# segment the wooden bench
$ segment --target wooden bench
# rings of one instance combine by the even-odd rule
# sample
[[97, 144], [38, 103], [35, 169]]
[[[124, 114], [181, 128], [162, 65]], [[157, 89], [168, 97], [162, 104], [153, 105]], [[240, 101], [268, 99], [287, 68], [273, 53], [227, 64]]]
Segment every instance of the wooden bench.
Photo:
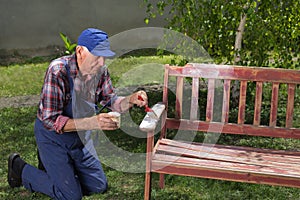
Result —
[[[139, 128], [147, 133], [147, 147], [145, 185], [144, 198], [149, 200], [151, 192], [151, 172], [160, 173], [160, 187], [164, 188], [164, 174], [171, 174], [225, 180], [243, 182], [284, 186], [300, 188], [300, 153], [295, 149], [291, 151], [233, 145], [223, 145], [211, 143], [189, 141], [184, 141], [181, 133], [180, 140], [169, 138], [167, 133], [171, 130], [183, 131], [193, 131], [203, 135], [212, 134], [219, 135], [228, 134], [277, 138], [287, 138], [300, 139], [300, 128], [295, 127], [294, 106], [298, 102], [297, 90], [300, 83], [300, 71], [294, 70], [278, 69], [255, 67], [247, 67], [192, 63], [182, 67], [165, 65], [163, 97], [162, 103], [155, 104], [152, 108], [160, 117], [161, 127], [158, 121], [146, 115]], [[233, 99], [232, 88], [238, 84], [237, 106], [235, 117], [231, 117]], [[205, 111], [200, 109], [199, 95], [201, 90], [206, 91]], [[253, 88], [252, 97], [253, 112], [248, 112], [249, 95], [246, 89], [251, 86]], [[262, 116], [265, 104], [269, 105], [268, 116]], [[191, 83], [191, 90], [190, 95], [185, 94], [187, 83]], [[279, 121], [279, 108], [285, 112], [283, 120]], [[172, 91], [176, 94], [176, 101], [169, 99]], [[284, 109], [282, 109], [282, 97], [285, 93]], [[160, 135], [156, 138], [157, 127], [160, 127]], [[170, 114], [170, 104], [174, 105], [174, 111]], [[269, 100], [263, 96], [269, 92]], [[222, 95], [216, 98], [216, 94], [221, 91]], [[173, 82], [176, 88], [170, 89]], [[183, 110], [188, 105], [189, 111]], [[220, 111], [215, 110], [219, 105]]]

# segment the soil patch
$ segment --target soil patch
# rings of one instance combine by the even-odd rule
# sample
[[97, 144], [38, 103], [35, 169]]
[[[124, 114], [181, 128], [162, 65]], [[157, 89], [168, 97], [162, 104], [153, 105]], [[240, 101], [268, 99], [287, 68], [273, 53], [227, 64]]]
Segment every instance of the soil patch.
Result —
[[26, 96], [22, 96], [8, 97], [4, 97], [0, 98], [0, 109], [7, 107], [13, 107], [17, 108], [20, 107], [24, 107], [37, 106], [39, 101], [39, 95], [30, 95]]

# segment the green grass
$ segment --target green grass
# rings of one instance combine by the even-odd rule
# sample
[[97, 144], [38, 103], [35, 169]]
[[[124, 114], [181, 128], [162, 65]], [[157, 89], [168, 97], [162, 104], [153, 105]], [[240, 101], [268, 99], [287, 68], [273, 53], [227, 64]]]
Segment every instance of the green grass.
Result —
[[[169, 200], [173, 199], [192, 200], [209, 200], [213, 199], [217, 200], [221, 199], [228, 200], [236, 199], [237, 200], [250, 199], [263, 200], [267, 199], [280, 200], [295, 200], [300, 199], [300, 189], [262, 185], [251, 184], [221, 181], [197, 178], [168, 175], [166, 177], [166, 187], [162, 190], [158, 188], [158, 174], [153, 174], [153, 184], [152, 195], [153, 199], [160, 199]], [[0, 169], [0, 199], [22, 199], [26, 200], [33, 199], [50, 199], [43, 194], [31, 193], [23, 188], [11, 189], [6, 182], [7, 172], [7, 159], [10, 153], [15, 152], [19, 152], [26, 161], [37, 167], [36, 146], [33, 130], [36, 108], [34, 107], [26, 108], [6, 108], [1, 110], [0, 115], [1, 121], [0, 134], [1, 146]], [[115, 170], [108, 166], [104, 165], [104, 169], [109, 181], [109, 190], [104, 194], [98, 194], [83, 198], [87, 200], [100, 199], [110, 200], [121, 199], [119, 200], [143, 199], [144, 179], [144, 174], [140, 173], [127, 173]], [[131, 137], [121, 131], [106, 132], [108, 137], [113, 143], [123, 149], [133, 152], [144, 152], [145, 148], [145, 140], [139, 138]], [[139, 108], [135, 108], [131, 111], [131, 115], [137, 116], [141, 113]], [[123, 124], [130, 126], [129, 122]], [[141, 117], [141, 114], [136, 120]]]
[[43, 79], [45, 71], [48, 65], [47, 63], [42, 63], [44, 64], [20, 65], [15, 65], [7, 67], [0, 67], [0, 97], [5, 97], [3, 96], [9, 97], [13, 96], [30, 95], [37, 94], [40, 92], [42, 83], [43, 83]]
[[[223, 181], [189, 177], [166, 175], [166, 187], [162, 190], [158, 188], [158, 175], [153, 173], [152, 199], [175, 200], [176, 199], [189, 200], [240, 200], [248, 199], [263, 200], [267, 199], [272, 200], [296, 200], [300, 199], [300, 190], [293, 188], [252, 184]], [[19, 199], [30, 200], [28, 199], [48, 200], [49, 198], [42, 194], [29, 192], [23, 188], [11, 189], [7, 183], [7, 159], [10, 153], [15, 152], [19, 152], [24, 159], [32, 165], [37, 166], [36, 144], [33, 131], [34, 122], [36, 115], [36, 107], [26, 107], [24, 108], [5, 108], [0, 110], [0, 139], [1, 143], [0, 148], [1, 155], [0, 160], [0, 199]], [[159, 64], [170, 63], [174, 57], [170, 56], [158, 57], [154, 56], [145, 57], [129, 57], [108, 61], [109, 67], [113, 81], [119, 88], [128, 85], [150, 84], [162, 81], [161, 80], [159, 69]], [[0, 96], [12, 96], [34, 94], [39, 94], [45, 70], [49, 63], [41, 63], [43, 64], [23, 65], [25, 66], [16, 65], [8, 67], [0, 67]], [[122, 200], [143, 199], [144, 181], [144, 173], [127, 173], [113, 169], [110, 165], [103, 164], [104, 170], [108, 178], [109, 184], [109, 190], [104, 194], [98, 194], [83, 198], [87, 200], [101, 199], [106, 200]], [[282, 149], [287, 148], [291, 149], [296, 148], [300, 148], [299, 142], [292, 140], [273, 140], [258, 138], [252, 138], [229, 136], [231, 137], [221, 138], [222, 142], [237, 143], [242, 145], [257, 146], [269, 146]], [[139, 153], [145, 153], [145, 139], [131, 136], [120, 130], [105, 133], [111, 142], [120, 148], [127, 151]], [[136, 127], [144, 116], [143, 109], [135, 107], [128, 113], [132, 118], [131, 122], [122, 119], [122, 125], [132, 129], [140, 134]], [[150, 105], [161, 100], [161, 93], [155, 92], [149, 92]], [[119, 163], [124, 166], [129, 165], [134, 166], [136, 163], [129, 163], [126, 159]], [[150, 74], [152, 78], [146, 77]], [[150, 70], [154, 68], [158, 70]]]
[[[107, 64], [109, 68], [112, 80], [117, 87], [140, 83], [153, 83], [153, 79], [157, 74], [159, 72], [151, 70], [153, 66], [157, 68], [158, 67], [164, 64], [169, 63], [173, 60], [180, 59], [179, 57], [171, 56], [165, 56], [161, 57], [157, 56], [143, 56], [139, 57], [128, 57], [120, 59], [107, 60]], [[13, 65], [8, 67], [0, 67], [0, 97], [6, 97], [28, 95], [36, 95], [40, 93], [41, 88], [43, 81], [44, 75], [49, 63], [45, 63], [33, 64], [17, 65]], [[152, 75], [145, 76], [145, 69], [152, 73]], [[142, 79], [136, 80], [135, 77], [142, 77]], [[126, 77], [131, 74], [130, 78]], [[149, 77], [146, 80], [145, 77]], [[161, 80], [162, 76], [159, 80]]]

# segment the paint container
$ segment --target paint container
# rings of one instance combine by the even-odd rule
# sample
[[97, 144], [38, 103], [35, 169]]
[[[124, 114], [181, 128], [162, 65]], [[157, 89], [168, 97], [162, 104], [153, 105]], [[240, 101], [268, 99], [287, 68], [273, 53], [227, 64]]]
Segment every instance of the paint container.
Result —
[[115, 122], [117, 123], [118, 128], [120, 128], [121, 122], [121, 114], [118, 112], [109, 112], [108, 114], [112, 116], [111, 119]]

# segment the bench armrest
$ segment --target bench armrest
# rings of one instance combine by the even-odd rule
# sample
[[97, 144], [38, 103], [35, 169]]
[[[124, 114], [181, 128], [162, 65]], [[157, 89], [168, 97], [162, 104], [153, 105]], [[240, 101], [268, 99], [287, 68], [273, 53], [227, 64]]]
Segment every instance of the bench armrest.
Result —
[[152, 109], [156, 115], [157, 115], [158, 119], [151, 118], [147, 113], [146, 115], [141, 123], [139, 127], [141, 131], [147, 132], [152, 131], [154, 131], [161, 116], [165, 109], [165, 105], [162, 103], [156, 103], [152, 108]]

